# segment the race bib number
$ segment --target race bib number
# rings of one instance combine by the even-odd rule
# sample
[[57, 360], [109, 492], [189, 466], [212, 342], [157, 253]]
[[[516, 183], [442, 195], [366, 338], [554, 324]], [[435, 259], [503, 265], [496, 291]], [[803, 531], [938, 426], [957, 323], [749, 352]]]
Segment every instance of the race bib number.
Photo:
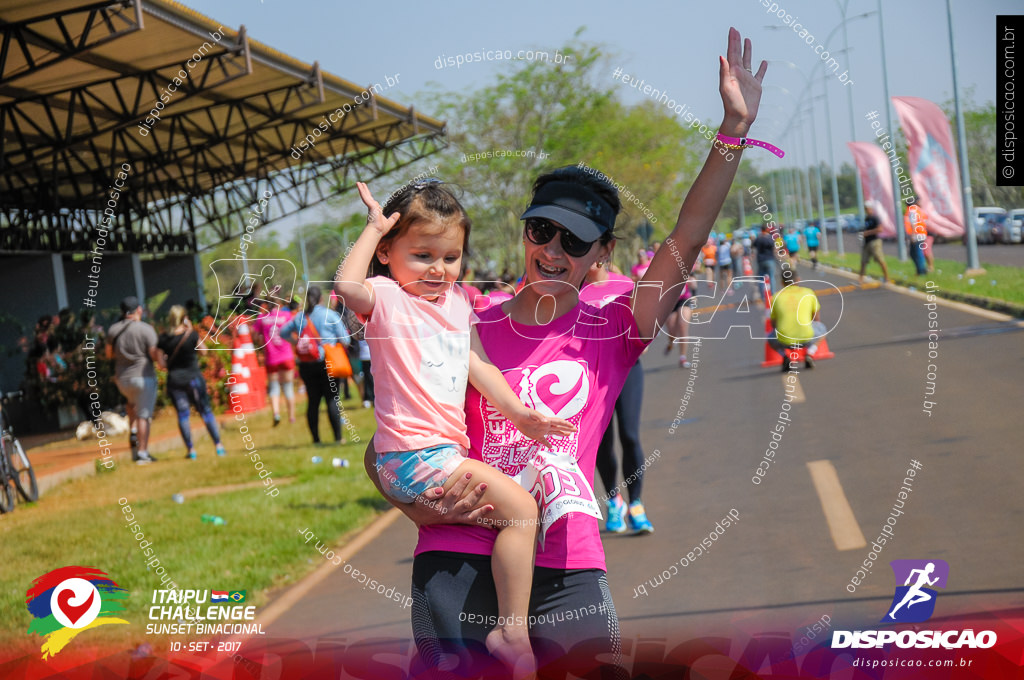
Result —
[[530, 460], [518, 477], [521, 485], [537, 500], [540, 510], [541, 531], [539, 536], [541, 548], [543, 548], [547, 530], [557, 521], [569, 513], [577, 511], [601, 520], [601, 513], [591, 486], [580, 469], [575, 459], [569, 454], [538, 451]]

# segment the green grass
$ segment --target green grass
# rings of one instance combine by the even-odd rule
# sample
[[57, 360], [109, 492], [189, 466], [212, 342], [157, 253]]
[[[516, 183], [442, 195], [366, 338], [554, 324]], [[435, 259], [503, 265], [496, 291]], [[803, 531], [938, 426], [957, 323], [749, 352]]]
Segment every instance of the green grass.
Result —
[[[41, 638], [25, 635], [31, 618], [25, 607], [25, 593], [35, 578], [56, 568], [69, 565], [93, 566], [105, 571], [129, 593], [124, 616], [131, 626], [102, 626], [83, 635], [88, 644], [162, 644], [167, 636], [143, 636], [153, 590], [168, 587], [144, 564], [147, 560], [125, 520], [118, 499], [125, 497], [157, 558], [179, 588], [248, 590], [247, 605], [265, 606], [270, 590], [294, 583], [321, 565], [324, 558], [298, 535], [300, 529], [311, 529], [319, 539], [333, 544], [341, 537], [362, 527], [388, 506], [363, 472], [362, 455], [374, 429], [373, 414], [352, 404], [345, 408], [362, 441], [355, 444], [350, 430], [346, 430], [347, 446], [313, 447], [301, 407], [297, 423], [273, 428], [269, 410], [247, 416], [247, 423], [261, 457], [281, 491], [276, 498], [265, 495], [263, 486], [189, 498], [182, 505], [172, 501], [173, 494], [194, 489], [260, 481], [251, 459], [244, 455], [239, 423], [233, 422], [221, 432], [229, 454], [223, 458], [214, 457], [209, 439], [198, 446], [199, 460], [186, 462], [177, 451], [165, 453], [157, 464], [143, 467], [121, 464], [117, 470], [63, 484], [33, 505], [20, 505], [14, 513], [0, 517], [0, 538], [4, 546], [4, 566], [0, 578], [0, 630], [0, 646], [38, 650]], [[228, 521], [224, 527], [200, 522], [203, 514], [217, 514]], [[348, 458], [349, 468], [332, 468], [331, 457]], [[321, 408], [321, 434], [331, 435]], [[314, 454], [325, 458], [320, 464], [310, 462]], [[278, 482], [292, 476], [291, 484]]]
[[[1015, 305], [1024, 305], [1024, 269], [1019, 268], [982, 263], [986, 273], [970, 277], [964, 274], [965, 266], [963, 262], [935, 258], [935, 272], [917, 276], [914, 264], [909, 260], [901, 263], [896, 257], [886, 257], [886, 262], [892, 279], [897, 283], [924, 289], [926, 281], [933, 281], [942, 292], [1000, 300]], [[860, 256], [859, 252], [847, 252], [842, 258], [834, 253], [818, 254], [821, 262], [832, 266], [847, 267], [857, 274], [860, 266]], [[881, 278], [881, 268], [872, 260], [867, 269], [866, 274], [875, 278]], [[974, 283], [969, 283], [973, 277]]]

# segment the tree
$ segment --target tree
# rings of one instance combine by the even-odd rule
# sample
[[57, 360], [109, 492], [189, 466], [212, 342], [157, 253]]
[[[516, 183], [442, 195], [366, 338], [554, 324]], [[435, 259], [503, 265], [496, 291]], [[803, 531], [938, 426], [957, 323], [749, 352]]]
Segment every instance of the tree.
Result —
[[562, 165], [582, 163], [609, 176], [624, 189], [619, 192], [625, 207], [615, 227], [622, 237], [618, 258], [623, 264], [639, 241], [635, 228], [652, 214], [656, 238], [662, 238], [673, 227], [679, 203], [711, 145], [706, 138], [687, 130], [671, 112], [652, 99], [630, 107], [622, 103], [615, 88], [599, 84], [609, 82], [610, 64], [599, 46], [579, 41], [580, 32], [558, 51], [568, 58], [561, 65], [538, 61], [515, 64], [493, 84], [469, 93], [430, 92], [424, 96], [437, 117], [448, 121], [452, 147], [431, 161], [440, 168], [437, 175], [466, 189], [462, 199], [473, 221], [472, 260], [479, 275], [493, 266], [514, 274], [523, 270], [520, 216], [527, 204], [534, 178]]

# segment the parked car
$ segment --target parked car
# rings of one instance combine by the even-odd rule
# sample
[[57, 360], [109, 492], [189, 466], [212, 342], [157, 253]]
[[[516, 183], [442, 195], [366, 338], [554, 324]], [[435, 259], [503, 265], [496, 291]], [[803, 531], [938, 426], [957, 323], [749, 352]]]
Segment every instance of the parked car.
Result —
[[862, 231], [864, 227], [859, 218], [857, 214], [841, 214], [840, 217], [842, 221], [844, 231]]
[[1024, 209], [1016, 209], [1008, 212], [1006, 221], [1000, 234], [1002, 242], [1007, 243], [1022, 243], [1024, 240]]
[[[824, 230], [829, 233], [835, 233], [837, 230], [837, 221], [835, 217], [827, 217], [824, 221]], [[847, 229], [844, 225], [844, 231]]]
[[[1000, 231], [1007, 218], [1007, 211], [999, 207], [975, 207], [974, 209], [976, 240], [978, 244], [991, 244], [996, 242], [997, 232]], [[966, 242], [966, 235], [963, 241]]]

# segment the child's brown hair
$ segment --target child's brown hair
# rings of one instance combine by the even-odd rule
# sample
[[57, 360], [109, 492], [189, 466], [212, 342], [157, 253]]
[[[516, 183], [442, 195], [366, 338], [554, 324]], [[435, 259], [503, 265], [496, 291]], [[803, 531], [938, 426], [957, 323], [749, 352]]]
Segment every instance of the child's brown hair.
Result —
[[471, 222], [464, 208], [451, 190], [440, 180], [430, 178], [403, 187], [388, 199], [387, 203], [382, 207], [384, 217], [389, 217], [396, 212], [400, 214], [400, 220], [381, 240], [369, 268], [369, 276], [384, 276], [392, 278], [388, 266], [380, 262], [377, 254], [383, 246], [407, 232], [413, 224], [428, 222], [440, 224], [439, 232], [453, 226], [461, 227], [463, 231], [463, 262], [469, 253], [469, 240], [471, 228]]

